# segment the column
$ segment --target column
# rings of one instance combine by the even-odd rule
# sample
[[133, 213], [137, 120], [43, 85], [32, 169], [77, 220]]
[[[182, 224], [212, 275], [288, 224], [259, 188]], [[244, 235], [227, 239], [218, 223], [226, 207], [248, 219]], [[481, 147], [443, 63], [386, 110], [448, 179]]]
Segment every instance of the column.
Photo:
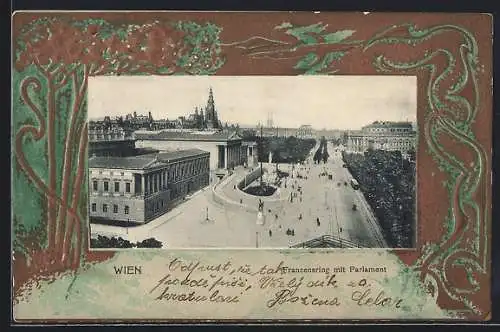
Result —
[[236, 166], [236, 155], [235, 146], [232, 146], [232, 158], [233, 166]]
[[145, 176], [143, 173], [141, 176], [141, 193], [144, 197], [145, 193]]
[[225, 158], [224, 163], [225, 161], [224, 168], [226, 168], [227, 170], [228, 166], [228, 146], [225, 146], [224, 148]]
[[233, 168], [236, 164], [236, 159], [235, 146], [232, 146], [231, 149], [231, 157]]
[[159, 179], [158, 174], [159, 173], [155, 172], [154, 177], [154, 184], [155, 192], [158, 192], [159, 186]]

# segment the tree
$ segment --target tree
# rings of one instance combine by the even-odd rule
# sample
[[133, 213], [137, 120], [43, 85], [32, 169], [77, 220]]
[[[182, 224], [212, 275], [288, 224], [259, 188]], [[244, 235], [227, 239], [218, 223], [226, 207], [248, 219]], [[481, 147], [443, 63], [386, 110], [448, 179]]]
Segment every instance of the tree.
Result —
[[324, 163], [326, 163], [329, 157], [329, 155], [326, 149], [326, 147], [323, 152], [322, 159]]
[[133, 248], [135, 245], [129, 241], [124, 239], [120, 237], [116, 238], [117, 237], [110, 237], [99, 235], [98, 235], [97, 239], [92, 238], [91, 241], [91, 247], [94, 248]]
[[163, 246], [162, 242], [157, 240], [154, 238], [149, 238], [137, 243], [137, 245], [136, 243], [137, 248], [162, 248]]

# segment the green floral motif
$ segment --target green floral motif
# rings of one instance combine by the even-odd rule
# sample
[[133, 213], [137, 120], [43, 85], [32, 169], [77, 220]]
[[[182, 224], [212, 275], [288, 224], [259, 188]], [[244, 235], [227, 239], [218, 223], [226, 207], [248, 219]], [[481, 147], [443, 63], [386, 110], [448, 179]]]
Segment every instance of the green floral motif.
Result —
[[[445, 221], [446, 232], [440, 242], [431, 249], [414, 265], [418, 269], [430, 265], [434, 271], [434, 278], [438, 278], [444, 289], [450, 297], [463, 303], [470, 310], [477, 313], [477, 309], [464, 295], [479, 291], [479, 283], [473, 278], [473, 273], [487, 273], [487, 229], [488, 212], [486, 206], [481, 207], [471, 198], [485, 180], [486, 153], [476, 140], [471, 126], [478, 110], [479, 96], [477, 81], [478, 49], [476, 40], [470, 32], [460, 27], [447, 25], [418, 30], [412, 24], [390, 27], [366, 42], [365, 50], [380, 44], [399, 44], [416, 45], [426, 41], [438, 34], [455, 33], [461, 35], [463, 42], [459, 47], [459, 52], [442, 49], [429, 50], [424, 58], [406, 63], [399, 63], [380, 55], [375, 58], [374, 65], [378, 70], [386, 72], [395, 71], [407, 72], [419, 69], [429, 70], [431, 74], [427, 87], [428, 109], [423, 129], [429, 152], [438, 164], [439, 169], [447, 174], [448, 178], [445, 185], [449, 193], [450, 209]], [[446, 150], [440, 142], [440, 135], [445, 135], [474, 154], [474, 163], [467, 165]], [[460, 267], [466, 272], [469, 287], [458, 287], [448, 282], [447, 274], [453, 267]], [[448, 66], [439, 74], [436, 67], [432, 62], [435, 57], [443, 54], [448, 58]], [[474, 95], [471, 101], [460, 95], [466, 84], [473, 82]], [[444, 79], [456, 77], [452, 86], [446, 89], [442, 85]], [[408, 36], [392, 36], [391, 32], [407, 28]], [[456, 229], [458, 217], [465, 219], [465, 228]], [[465, 232], [474, 227], [474, 238], [465, 238]], [[458, 68], [455, 54], [459, 54], [459, 60], [463, 69]], [[457, 113], [462, 113], [460, 120], [456, 120]], [[465, 211], [472, 208], [473, 214]], [[480, 248], [479, 243], [485, 243]], [[457, 199], [458, 206], [454, 205]]]
[[[300, 74], [311, 75], [336, 73], [335, 65], [355, 48], [372, 49], [378, 45], [397, 44], [416, 46], [442, 34], [458, 34], [462, 41], [457, 50], [430, 48], [423, 57], [403, 63], [378, 53], [373, 59], [373, 66], [382, 73], [427, 71], [430, 78], [426, 88], [427, 101], [425, 121], [419, 125], [429, 153], [447, 177], [444, 184], [449, 196], [449, 211], [444, 221], [445, 231], [439, 243], [424, 244], [421, 256], [410, 269], [421, 272], [421, 278], [427, 285], [444, 290], [449, 297], [463, 303], [467, 311], [480, 313], [466, 295], [477, 293], [480, 286], [473, 273], [487, 273], [488, 208], [473, 199], [479, 188], [485, 188], [487, 154], [474, 135], [472, 125], [479, 109], [478, 72], [478, 48], [476, 40], [470, 32], [458, 26], [442, 25], [419, 30], [412, 24], [393, 26], [364, 41], [353, 40], [354, 30], [331, 30], [321, 22], [302, 27], [286, 21], [275, 27], [273, 33], [282, 32], [282, 39], [254, 36], [242, 41], [221, 44], [219, 35], [223, 29], [214, 24], [189, 21], [171, 22], [155, 20], [138, 24], [113, 22], [102, 19], [71, 20], [59, 17], [41, 17], [22, 27], [15, 36], [13, 87], [12, 169], [13, 215], [13, 242], [16, 255], [25, 259], [29, 272], [35, 275], [43, 269], [51, 270], [43, 264], [66, 261], [51, 271], [63, 271], [85, 263], [73, 258], [84, 256], [88, 244], [76, 235], [76, 229], [85, 234], [87, 225], [75, 223], [77, 219], [85, 220], [87, 204], [86, 158], [85, 125], [87, 109], [85, 94], [89, 75], [213, 75], [225, 64], [222, 47], [238, 47], [250, 58], [297, 59], [293, 67]], [[444, 136], [473, 154], [473, 164], [467, 164], [446, 150], [441, 141]], [[460, 287], [452, 284], [447, 274], [454, 269], [463, 269], [470, 285]], [[54, 229], [45, 225], [57, 221], [56, 229], [64, 229], [68, 224], [75, 224], [67, 239], [55, 240]], [[447, 66], [440, 73], [433, 61], [438, 56], [446, 56]], [[469, 83], [473, 88], [473, 96], [467, 99], [461, 94]], [[459, 219], [464, 221], [464, 228], [458, 230]], [[57, 249], [59, 245], [67, 246], [66, 251]]]
[[[292, 36], [295, 40], [294, 42], [272, 39], [260, 36], [254, 36], [246, 40], [220, 45], [235, 47], [245, 50], [247, 56], [254, 58], [266, 58], [278, 60], [293, 58], [297, 58], [299, 53], [308, 52], [297, 61], [294, 68], [307, 75], [328, 74], [332, 74], [338, 71], [331, 68], [346, 55], [350, 49], [360, 46], [363, 42], [354, 40], [348, 40], [355, 32], [355, 30], [342, 30], [331, 32], [327, 31], [328, 25], [320, 22], [315, 24], [304, 26], [296, 26], [289, 22], [284, 22], [273, 29], [282, 32], [287, 35]], [[320, 56], [318, 53], [318, 47], [326, 47], [330, 51]]]
[[88, 77], [99, 75], [160, 75], [183, 74], [199, 75], [212, 74], [225, 63], [220, 54], [219, 27], [209, 23], [204, 24], [187, 21], [174, 22], [153, 20], [139, 24], [113, 22], [102, 19], [73, 20], [63, 17], [40, 17], [23, 26], [15, 35], [13, 86], [13, 126], [12, 131], [13, 151], [12, 166], [14, 175], [12, 180], [13, 200], [13, 241], [17, 264], [26, 264], [29, 273], [35, 275], [43, 271], [52, 273], [77, 268], [84, 264], [88, 245], [85, 239], [87, 232], [87, 140], [87, 99]]

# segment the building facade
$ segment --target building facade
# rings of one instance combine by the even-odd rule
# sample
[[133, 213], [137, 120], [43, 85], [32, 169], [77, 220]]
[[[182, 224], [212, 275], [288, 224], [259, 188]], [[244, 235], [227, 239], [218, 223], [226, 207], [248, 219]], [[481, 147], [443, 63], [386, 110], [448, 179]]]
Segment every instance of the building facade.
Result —
[[349, 131], [347, 135], [347, 144], [346, 151], [350, 152], [361, 153], [369, 149], [377, 149], [391, 151], [401, 151], [403, 154], [416, 149], [416, 132], [410, 122], [399, 122], [375, 121], [372, 124], [365, 126], [359, 131]]
[[312, 126], [308, 125], [303, 125], [299, 127], [296, 134], [297, 136], [297, 138], [307, 139], [314, 138], [314, 135], [313, 131]]
[[183, 197], [208, 185], [209, 181], [209, 152], [194, 149], [188, 150], [128, 157], [89, 157], [89, 212], [90, 220], [96, 222], [100, 220], [128, 223], [146, 223], [160, 216], [169, 210], [171, 203]]
[[158, 132], [140, 133], [136, 131], [136, 147], [141, 148], [152, 148], [161, 151], [171, 151], [187, 149], [198, 149], [210, 152], [210, 170], [226, 170], [243, 164], [241, 155], [242, 151], [242, 139], [236, 132], [214, 131], [174, 131], [165, 130]]
[[95, 122], [91, 121], [89, 124], [88, 134], [89, 142], [89, 155], [104, 156], [129, 156], [135, 154], [135, 139], [132, 131], [126, 130], [118, 125], [106, 122]]

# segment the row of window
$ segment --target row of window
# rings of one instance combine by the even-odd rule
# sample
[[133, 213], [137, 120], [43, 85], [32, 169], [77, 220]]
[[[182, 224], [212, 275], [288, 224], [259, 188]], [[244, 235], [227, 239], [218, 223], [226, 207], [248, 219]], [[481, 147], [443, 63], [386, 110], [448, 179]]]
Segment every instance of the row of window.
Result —
[[[112, 177], [114, 174], [114, 173], [115, 172], [111, 171], [109, 172]], [[122, 177], [123, 175], [124, 177], [124, 172], [119, 172]], [[101, 170], [99, 170], [98, 173], [101, 174], [104, 172]], [[91, 171], [91, 173], [94, 173], [94, 171]], [[118, 172], [116, 173], [117, 175], [118, 173]]]
[[[104, 192], [108, 192], [109, 190], [109, 181], [103, 181], [103, 190]], [[116, 181], [114, 183], [114, 192], [119, 192], [120, 190], [120, 182]], [[131, 183], [127, 182], [125, 184], [125, 191], [126, 193], [130, 193], [131, 191]], [[98, 182], [97, 180], [93, 180], [93, 191], [98, 191]]]
[[[405, 128], [398, 128], [396, 129], [392, 128], [391, 127], [390, 132], [407, 132], [411, 129]], [[373, 128], [369, 130], [372, 132], [381, 132], [388, 131], [388, 129], [384, 128]]]
[[[97, 212], [97, 205], [96, 203], [92, 203], [91, 206], [91, 211], [93, 212]], [[102, 212], [107, 213], [108, 211], [108, 204], [103, 204], [102, 207]], [[117, 204], [114, 204], [113, 207], [113, 213], [117, 213], [119, 212], [119, 208]], [[124, 206], [124, 212], [125, 214], [129, 214], [130, 210], [129, 206], [125, 205], [127, 206]]]

